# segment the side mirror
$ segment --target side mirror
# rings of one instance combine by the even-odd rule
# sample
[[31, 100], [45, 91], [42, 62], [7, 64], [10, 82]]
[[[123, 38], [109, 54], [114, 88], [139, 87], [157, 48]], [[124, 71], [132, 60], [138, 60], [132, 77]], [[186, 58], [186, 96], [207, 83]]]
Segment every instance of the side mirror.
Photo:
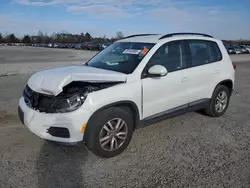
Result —
[[156, 65], [152, 66], [150, 69], [149, 67], [148, 73], [149, 77], [161, 77], [166, 76], [168, 72], [166, 68], [164, 66], [160, 65]]

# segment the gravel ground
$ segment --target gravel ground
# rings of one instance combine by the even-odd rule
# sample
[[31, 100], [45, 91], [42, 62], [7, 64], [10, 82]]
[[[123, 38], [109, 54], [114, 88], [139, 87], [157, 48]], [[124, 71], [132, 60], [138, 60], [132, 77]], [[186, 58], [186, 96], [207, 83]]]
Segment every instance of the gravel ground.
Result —
[[241, 187], [250, 187], [250, 122], [249, 118], [250, 114], [250, 62], [246, 63], [237, 63], [236, 88], [231, 99], [231, 103], [226, 114], [219, 118], [211, 118], [195, 112], [182, 115], [136, 131], [127, 150], [117, 157], [109, 159], [104, 159], [96, 157], [81, 144], [74, 147], [65, 147], [46, 142], [29, 132], [19, 121], [16, 115], [16, 107], [24, 85], [30, 75], [26, 74], [6, 77], [0, 77], [0, 187], [6, 188], [11, 187], [30, 188], [67, 187], [138, 187], [228, 187], [236, 188]]
[[84, 63], [85, 62], [98, 52], [94, 51], [85, 51], [81, 50], [63, 49], [58, 49], [27, 47], [16, 47], [10, 46], [12, 47], [0, 47], [0, 77], [21, 74], [25, 74], [32, 73], [36, 72], [40, 70], [54, 68], [54, 67], [71, 65]]
[[28, 47], [23, 47], [10, 46], [6, 47], [0, 47], [0, 64], [5, 64], [5, 63], [9, 64], [16, 63], [38, 63], [42, 62], [46, 63], [47, 62], [70, 61], [79, 61], [86, 57], [91, 56], [97, 52], [93, 51], [85, 51], [83, 54], [83, 50], [61, 49], [50, 48]]

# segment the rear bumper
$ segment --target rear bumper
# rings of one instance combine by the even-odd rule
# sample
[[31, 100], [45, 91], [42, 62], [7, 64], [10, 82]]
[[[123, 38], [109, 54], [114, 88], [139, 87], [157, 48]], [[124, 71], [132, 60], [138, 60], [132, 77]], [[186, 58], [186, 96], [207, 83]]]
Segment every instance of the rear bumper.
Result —
[[51, 114], [41, 113], [34, 110], [28, 107], [24, 101], [23, 96], [19, 101], [18, 114], [21, 122], [33, 133], [39, 137], [46, 140], [64, 143], [76, 143], [82, 141], [84, 134], [81, 132], [83, 124], [87, 122], [90, 116], [89, 112], [83, 109], [79, 109], [73, 112], [67, 113], [55, 114]]

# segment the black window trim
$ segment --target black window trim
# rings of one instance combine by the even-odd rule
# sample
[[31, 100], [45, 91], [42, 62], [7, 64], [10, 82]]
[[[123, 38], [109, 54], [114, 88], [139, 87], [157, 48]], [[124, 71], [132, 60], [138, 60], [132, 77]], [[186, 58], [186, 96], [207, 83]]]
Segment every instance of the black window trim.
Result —
[[[163, 44], [157, 49], [155, 53], [164, 45], [171, 42], [179, 41], [183, 43], [182, 46], [183, 44], [184, 49], [184, 53], [188, 55], [186, 55], [186, 60], [187, 66], [184, 68], [169, 72], [170, 73], [171, 73], [182, 70], [192, 68], [201, 66], [205, 66], [211, 64], [219, 62], [223, 60], [223, 56], [220, 48], [217, 42], [215, 41], [204, 39], [180, 39], [178, 40], [174, 40], [167, 42]], [[192, 57], [190, 48], [189, 43], [189, 41], [200, 41], [211, 42], [215, 43], [218, 48], [220, 55], [220, 60], [214, 61], [212, 61], [208, 63], [200, 65], [193, 66], [192, 63]], [[147, 65], [150, 61], [154, 54], [153, 54], [150, 59], [147, 63], [143, 69], [143, 70], [141, 74], [141, 79], [143, 79], [148, 78], [148, 77], [146, 73]]]
[[[203, 39], [183, 39], [187, 45], [186, 47], [188, 48], [188, 55], [190, 59], [190, 68], [199, 67], [199, 66], [203, 66], [219, 62], [223, 60], [223, 56], [220, 48], [217, 42], [209, 40]], [[220, 60], [212, 61], [205, 64], [197, 65], [194, 66], [192, 63], [192, 57], [190, 48], [189, 43], [191, 41], [203, 41], [212, 43], [216, 44], [217, 47], [219, 51], [221, 59], [220, 57]], [[215, 50], [214, 48], [213, 51]]]
[[191, 66], [192, 68], [191, 61], [192, 59], [191, 58], [189, 49], [188, 42], [184, 41], [186, 40], [180, 39], [179, 40], [175, 40], [169, 41], [161, 45], [155, 52], [151, 57], [143, 69], [142, 73], [141, 74], [141, 79], [143, 79], [148, 78], [148, 74], [147, 76], [146, 71], [148, 70], [147, 66], [150, 61], [153, 57], [156, 52], [163, 46], [169, 43], [174, 42], [180, 42], [183, 48], [184, 52], [184, 54], [186, 54], [185, 58], [187, 66], [184, 68], [183, 68], [176, 70], [168, 72], [168, 74], [179, 71], [190, 68]]

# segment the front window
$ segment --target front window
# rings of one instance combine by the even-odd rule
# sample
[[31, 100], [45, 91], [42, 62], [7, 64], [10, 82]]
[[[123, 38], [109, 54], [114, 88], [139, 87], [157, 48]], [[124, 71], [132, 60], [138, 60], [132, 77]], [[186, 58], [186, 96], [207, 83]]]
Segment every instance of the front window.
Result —
[[92, 58], [87, 64], [88, 66], [110, 70], [127, 74], [131, 74], [136, 68], [148, 52], [155, 44], [153, 43], [149, 43], [127, 42], [116, 42], [111, 45]]
[[186, 55], [185, 51], [184, 50], [184, 46], [182, 41], [171, 41], [173, 42], [169, 42], [161, 46], [152, 57], [148, 63], [146, 67], [146, 69], [149, 69], [151, 66], [156, 65], [160, 65], [164, 66], [167, 70], [168, 72], [172, 72], [180, 70], [187, 68]]

